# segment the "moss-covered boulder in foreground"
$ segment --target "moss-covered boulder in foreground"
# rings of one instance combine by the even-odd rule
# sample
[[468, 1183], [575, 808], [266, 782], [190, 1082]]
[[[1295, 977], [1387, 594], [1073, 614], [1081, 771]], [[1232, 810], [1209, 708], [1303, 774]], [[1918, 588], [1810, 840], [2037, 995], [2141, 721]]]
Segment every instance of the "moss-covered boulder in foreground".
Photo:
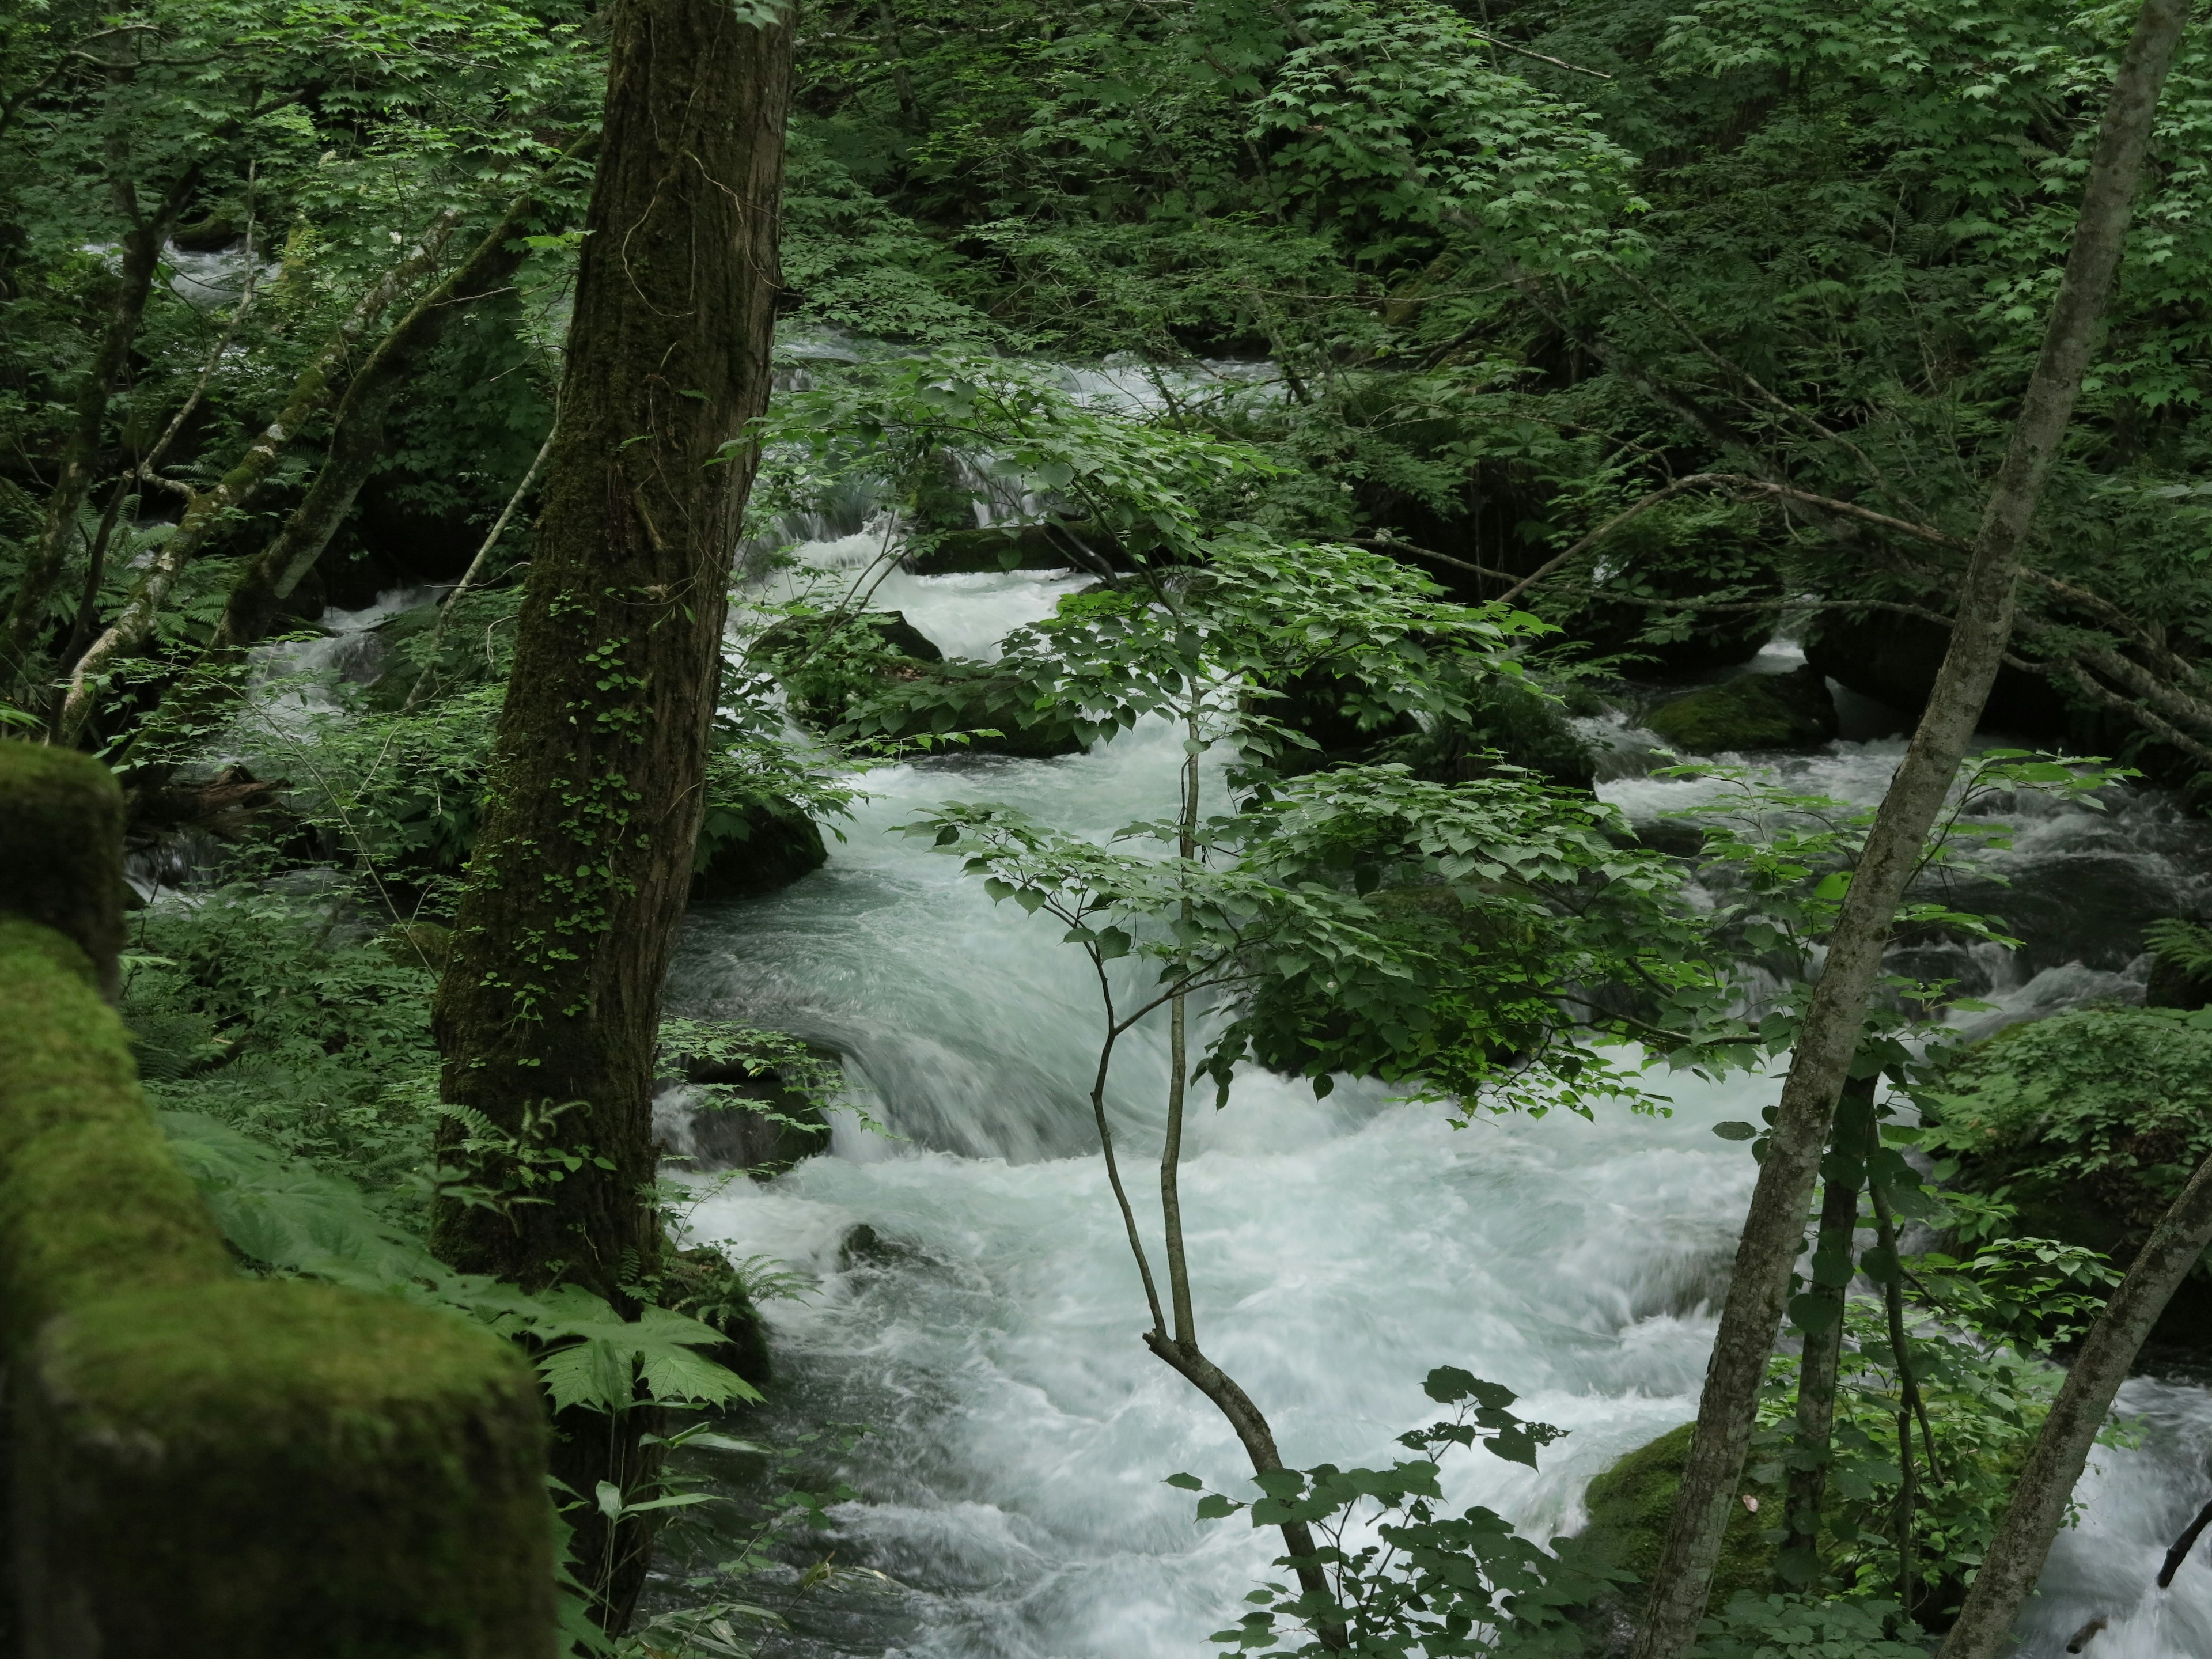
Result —
[[[1580, 1540], [1644, 1582], [1656, 1566], [1695, 1425], [1685, 1424], [1625, 1456], [1591, 1482], [1583, 1501], [1590, 1516]], [[1723, 1606], [1741, 1590], [1765, 1594], [1774, 1587], [1776, 1548], [1762, 1536], [1771, 1523], [1738, 1502], [1733, 1508], [1712, 1585], [1711, 1605]]]
[[1723, 752], [1812, 748], [1835, 738], [1838, 728], [1837, 711], [1822, 675], [1808, 665], [1785, 675], [1744, 674], [1718, 685], [1702, 688], [1663, 703], [1647, 715], [1645, 724], [1673, 748], [1685, 753], [1711, 755]]
[[0, 744], [0, 798], [27, 805], [0, 844], [22, 859], [0, 870], [0, 1372], [7, 1377], [9, 1444], [0, 1468], [0, 1591], [9, 1652], [143, 1659], [544, 1659], [555, 1644], [552, 1516], [544, 1488], [546, 1425], [532, 1368], [514, 1346], [459, 1318], [378, 1294], [242, 1278], [192, 1183], [170, 1156], [141, 1092], [125, 1026], [100, 992], [118, 930], [121, 811], [114, 784], [87, 757]]

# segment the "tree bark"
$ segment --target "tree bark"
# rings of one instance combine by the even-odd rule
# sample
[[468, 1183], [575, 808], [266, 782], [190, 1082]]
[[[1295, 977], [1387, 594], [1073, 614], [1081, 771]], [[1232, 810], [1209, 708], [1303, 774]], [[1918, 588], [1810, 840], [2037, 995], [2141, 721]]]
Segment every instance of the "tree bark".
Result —
[[[744, 22], [726, 0], [618, 0], [612, 9], [602, 155], [588, 211], [563, 383], [509, 688], [495, 739], [489, 797], [434, 1011], [444, 1097], [522, 1142], [594, 1152], [536, 1202], [496, 1211], [444, 1200], [434, 1216], [433, 1246], [454, 1266], [537, 1285], [577, 1283], [627, 1309], [660, 1254], [649, 1100], [661, 984], [689, 885], [732, 557], [755, 461], [744, 429], [766, 406], [777, 274], [777, 211], [790, 76], [790, 28]], [[611, 1629], [623, 1624], [644, 1574], [650, 1534], [635, 1520], [611, 1536], [589, 1498], [602, 1480], [634, 1496], [641, 1411], [562, 1425], [554, 1471], [583, 1498], [576, 1552]], [[505, 1152], [480, 1163], [474, 1179], [513, 1195], [527, 1165]], [[465, 1132], [449, 1122], [441, 1148], [453, 1160]]]
[[362, 336], [410, 281], [433, 268], [459, 217], [449, 214], [434, 222], [419, 245], [365, 294], [295, 380], [284, 407], [216, 484], [205, 491], [191, 491], [178, 528], [149, 563], [116, 621], [90, 645], [75, 664], [55, 727], [61, 741], [75, 743], [90, 718], [101, 678], [111, 664], [138, 648], [150, 631], [175, 578], [210, 538], [253, 500], [305, 423], [326, 404], [343, 380], [346, 366]]
[[2166, 1213], [2085, 1340], [2024, 1466], [2008, 1508], [1937, 1659], [1995, 1659], [2008, 1641], [2021, 1607], [2035, 1585], [2094, 1443], [2143, 1343], [2178, 1287], [2212, 1242], [2212, 1159], [2207, 1159]]
[[1821, 1164], [1823, 1198], [1809, 1283], [1793, 1314], [1803, 1332], [1796, 1413], [1796, 1464], [1791, 1468], [1786, 1491], [1784, 1560], [1803, 1559], [1808, 1585], [1818, 1576], [1817, 1544], [1831, 1455], [1845, 1306], [1852, 1271], [1853, 1244], [1865, 1174], [1865, 1139], [1871, 1127], [1873, 1097], [1878, 1079], [1869, 1078], [1847, 1084], [1836, 1118], [1831, 1146]]
[[419, 301], [392, 327], [352, 378], [336, 410], [329, 453], [308, 492], [267, 548], [242, 570], [232, 586], [210, 650], [228, 654], [255, 643], [267, 632], [283, 603], [320, 556], [385, 450], [384, 421], [392, 402], [439, 340], [447, 322], [465, 307], [506, 287], [529, 252], [522, 240], [547, 208], [547, 187], [568, 163], [589, 156], [599, 143], [594, 135], [579, 141], [508, 204], [503, 217], [455, 270]]
[[1698, 1425], [1632, 1659], [1676, 1659], [1689, 1649], [1704, 1612], [1752, 1430], [1765, 1366], [1778, 1329], [1819, 1159], [1863, 1023], [1866, 1007], [1896, 909], [1984, 707], [2010, 634], [2021, 544], [2074, 409], [2120, 256], [2160, 93], [2188, 12], [2188, 0], [2146, 0], [2125, 50], [2099, 137], [2069, 257], [2039, 355], [1982, 522], [1960, 596], [1950, 644], [1922, 719], [1869, 832], [1803, 1023], [1740, 1243], [1701, 1399]]
[[[178, 180], [149, 218], [138, 216], [134, 194], [128, 203], [134, 221], [122, 240], [119, 272], [100, 342], [75, 393], [72, 422], [38, 541], [34, 543], [7, 616], [0, 644], [10, 678], [25, 679], [38, 653], [48, 605], [66, 561], [67, 544], [98, 465], [107, 408], [140, 327], [167, 236], [197, 185], [200, 170], [194, 167]], [[132, 192], [128, 183], [117, 184], [118, 193]]]

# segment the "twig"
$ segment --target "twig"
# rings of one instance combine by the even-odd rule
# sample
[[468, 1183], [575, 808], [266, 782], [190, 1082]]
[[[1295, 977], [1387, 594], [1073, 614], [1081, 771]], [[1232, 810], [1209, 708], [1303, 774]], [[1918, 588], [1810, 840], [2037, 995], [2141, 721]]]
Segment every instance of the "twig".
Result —
[[1613, 77], [1608, 74], [1541, 53], [1479, 31], [1470, 31], [1475, 38], [1496, 47], [1577, 73], [1610, 82]]

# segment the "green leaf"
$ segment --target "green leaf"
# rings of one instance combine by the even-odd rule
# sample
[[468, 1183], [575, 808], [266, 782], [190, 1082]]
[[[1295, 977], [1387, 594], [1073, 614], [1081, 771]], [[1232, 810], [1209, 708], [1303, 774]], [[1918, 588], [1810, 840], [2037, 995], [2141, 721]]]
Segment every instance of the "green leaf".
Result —
[[1757, 1137], [1760, 1132], [1754, 1125], [1739, 1121], [1726, 1121], [1713, 1125], [1711, 1132], [1723, 1139], [1735, 1142], [1749, 1140]]

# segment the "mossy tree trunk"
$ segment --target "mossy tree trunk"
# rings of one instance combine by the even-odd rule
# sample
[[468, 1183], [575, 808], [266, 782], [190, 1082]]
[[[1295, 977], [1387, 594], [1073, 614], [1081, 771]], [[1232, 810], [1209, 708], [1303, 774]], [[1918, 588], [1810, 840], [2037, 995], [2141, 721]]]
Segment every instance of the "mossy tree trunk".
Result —
[[[592, 1149], [593, 1158], [536, 1194], [549, 1200], [489, 1209], [446, 1200], [434, 1216], [434, 1247], [454, 1266], [540, 1286], [559, 1280], [586, 1286], [623, 1305], [659, 1255], [649, 1098], [660, 988], [690, 875], [732, 558], [754, 462], [740, 437], [768, 400], [772, 318], [778, 289], [777, 213], [790, 70], [789, 27], [748, 23], [726, 0], [617, 0], [610, 15], [610, 82], [556, 428], [511, 681], [490, 769], [490, 795], [434, 1010], [446, 1096], [525, 1146]], [[618, 1626], [643, 1577], [650, 1534], [630, 1524], [611, 1534], [590, 1498], [601, 1481], [635, 1491], [641, 1411], [621, 1421], [562, 1420], [554, 1471], [586, 1500], [575, 1554]], [[476, 1179], [519, 1197], [530, 1166], [519, 1148], [479, 1159]], [[465, 1132], [449, 1124], [442, 1149], [451, 1162]]]
[[1957, 596], [1951, 640], [1919, 725], [1871, 826], [1805, 1015], [1740, 1242], [1701, 1396], [1695, 1438], [1631, 1659], [1679, 1659], [1694, 1642], [1749, 1445], [1768, 1358], [1779, 1329], [1817, 1170], [1862, 1030], [1893, 920], [1984, 706], [2010, 636], [2022, 550], [2046, 479], [2066, 435], [2120, 258], [2160, 92], [2189, 11], [2189, 0], [2145, 0], [2123, 55], [2096, 145], [2059, 291]]

